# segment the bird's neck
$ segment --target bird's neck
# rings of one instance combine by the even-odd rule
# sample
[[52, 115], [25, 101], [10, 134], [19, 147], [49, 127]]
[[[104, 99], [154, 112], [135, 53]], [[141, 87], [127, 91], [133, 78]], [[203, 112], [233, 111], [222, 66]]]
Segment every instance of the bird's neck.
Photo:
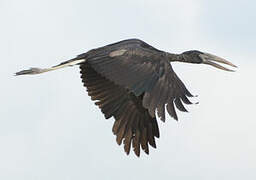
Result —
[[170, 62], [176, 62], [174, 61], [182, 62], [186, 62], [185, 58], [184, 58], [183, 54], [174, 54], [166, 52], [167, 57]]

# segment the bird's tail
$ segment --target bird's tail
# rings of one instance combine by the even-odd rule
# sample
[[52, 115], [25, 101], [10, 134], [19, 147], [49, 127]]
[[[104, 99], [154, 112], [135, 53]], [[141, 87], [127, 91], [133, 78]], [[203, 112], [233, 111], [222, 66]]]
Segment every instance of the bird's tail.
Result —
[[44, 69], [38, 68], [31, 68], [27, 70], [23, 70], [15, 73], [14, 75], [18, 76], [19, 75], [29, 75], [40, 74], [46, 72], [55, 70], [66, 67], [80, 64], [86, 61], [85, 59], [79, 59], [75, 58], [70, 60], [69, 60], [61, 63], [55, 66], [53, 66], [49, 68], [42, 68]]

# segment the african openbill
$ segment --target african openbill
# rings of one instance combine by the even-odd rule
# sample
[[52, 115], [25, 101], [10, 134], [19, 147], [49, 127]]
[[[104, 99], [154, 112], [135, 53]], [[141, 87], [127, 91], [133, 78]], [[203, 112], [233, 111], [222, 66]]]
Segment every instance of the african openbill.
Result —
[[129, 155], [131, 144], [136, 155], [140, 156], [140, 146], [148, 155], [149, 151], [148, 144], [156, 149], [155, 137], [159, 138], [159, 130], [156, 118], [156, 113], [161, 120], [165, 122], [165, 108], [168, 114], [176, 120], [178, 119], [175, 109], [186, 112], [186, 110], [183, 104], [192, 104], [188, 98], [192, 96], [183, 83], [173, 70], [170, 63], [175, 61], [182, 62], [200, 64], [207, 64], [226, 71], [233, 71], [214, 62], [222, 63], [236, 68], [236, 66], [224, 59], [211, 54], [198, 51], [197, 50], [187, 51], [180, 54], [174, 54], [159, 50], [138, 39], [129, 39], [91, 50], [72, 59], [61, 63], [59, 65], [44, 69], [36, 68], [32, 68], [18, 72], [14, 75], [27, 75], [38, 74], [58, 69], [69, 66], [79, 65], [81, 70], [81, 78], [92, 100], [96, 100], [96, 103], [99, 107], [107, 119], [113, 116], [115, 120], [112, 131], [116, 136], [116, 140], [119, 145], [123, 142], [125, 152]]

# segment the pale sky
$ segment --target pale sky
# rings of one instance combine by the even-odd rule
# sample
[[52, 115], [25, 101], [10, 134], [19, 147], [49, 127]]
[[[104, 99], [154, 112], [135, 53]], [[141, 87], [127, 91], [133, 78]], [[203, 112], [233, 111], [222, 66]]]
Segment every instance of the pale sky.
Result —
[[[0, 79], [1, 83], [0, 104], [0, 180], [51, 180], [92, 179], [121, 180], [154, 179], [197, 180], [256, 179], [256, 120], [255, 116], [256, 88], [255, 78], [256, 16], [256, 2], [252, 0], [225, 1], [181, 0], [131, 0], [127, 1], [113, 0], [104, 1], [60, 0], [0, 0], [0, 44], [1, 54]], [[173, 64], [174, 69], [190, 91], [198, 97], [191, 100], [200, 104], [187, 106], [189, 113], [178, 113], [180, 121], [178, 123], [169, 117], [165, 123], [159, 121], [160, 137], [157, 141], [157, 149], [150, 148], [150, 156], [143, 153], [139, 159], [132, 152], [128, 157], [124, 152], [123, 147], [117, 145], [112, 131], [113, 119], [105, 120], [103, 115], [90, 99], [81, 82], [78, 66], [36, 76], [14, 77], [14, 72], [31, 67], [48, 67], [59, 63], [91, 49], [127, 38], [139, 38], [159, 49], [175, 53], [180, 53], [187, 50], [195, 49], [215, 54], [224, 58], [239, 66], [236, 73], [224, 72], [205, 65]]]

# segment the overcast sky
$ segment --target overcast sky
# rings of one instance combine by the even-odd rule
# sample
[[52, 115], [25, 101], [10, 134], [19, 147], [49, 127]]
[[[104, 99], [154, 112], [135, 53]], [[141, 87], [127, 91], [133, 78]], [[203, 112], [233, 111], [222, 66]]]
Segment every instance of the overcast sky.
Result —
[[[231, 179], [235, 180], [256, 178], [256, 120], [255, 116], [256, 88], [255, 78], [256, 56], [256, 22], [255, 1], [251, 0], [224, 1], [220, 0], [211, 1], [195, 0], [132, 0], [126, 1], [114, 0], [102, 1], [74, 0], [70, 1], [64, 0], [0, 0], [0, 44], [1, 54], [0, 79], [1, 85], [0, 102], [0, 180], [29, 180], [110, 179], [135, 180], [139, 179], [214, 180]], [[143, 154], [138, 158], [132, 153], [128, 156], [123, 152], [123, 147], [117, 145], [112, 130], [113, 119], [105, 120], [100, 111], [89, 98], [81, 82], [78, 66], [36, 76], [13, 77], [14, 72], [31, 67], [45, 67], [54, 65], [91, 49], [127, 38], [139, 38], [160, 49], [175, 53], [180, 53], [187, 50], [196, 49], [221, 56], [239, 66], [236, 73], [224, 72], [205, 65], [173, 64], [174, 69], [190, 91], [199, 96], [191, 100], [200, 104], [188, 106], [190, 113], [179, 113], [179, 123], [169, 117], [165, 123], [159, 122], [161, 138], [157, 140], [157, 149], [150, 149], [150, 156]]]

